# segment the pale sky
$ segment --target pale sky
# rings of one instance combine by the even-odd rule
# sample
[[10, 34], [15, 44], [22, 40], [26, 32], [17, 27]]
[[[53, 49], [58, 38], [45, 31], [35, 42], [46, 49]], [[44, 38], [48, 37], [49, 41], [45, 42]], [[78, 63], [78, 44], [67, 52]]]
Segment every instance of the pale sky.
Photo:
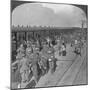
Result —
[[[26, 26], [28, 25], [33, 26], [48, 26], [63, 27], [81, 27], [81, 21], [84, 20], [86, 22], [86, 16], [84, 12], [84, 11], [77, 7], [72, 5], [64, 4], [56, 4], [40, 3], [26, 3], [28, 4], [23, 4], [15, 8], [12, 13], [12, 25], [16, 26], [18, 25], [23, 26], [21, 25]], [[86, 28], [86, 24], [84, 25]]]

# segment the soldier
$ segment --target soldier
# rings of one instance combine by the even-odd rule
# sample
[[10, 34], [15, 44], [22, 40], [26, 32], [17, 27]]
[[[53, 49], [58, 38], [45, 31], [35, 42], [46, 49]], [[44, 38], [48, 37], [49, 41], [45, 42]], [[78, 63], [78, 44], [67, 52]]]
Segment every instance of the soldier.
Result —
[[78, 40], [75, 39], [74, 42], [74, 52], [77, 56], [78, 52]]
[[30, 61], [27, 57], [27, 55], [26, 57], [27, 52], [26, 50], [26, 54], [24, 48], [21, 44], [21, 48], [18, 49], [18, 53], [19, 51], [21, 55], [22, 54], [23, 57], [21, 59], [19, 63], [19, 67], [22, 80], [21, 82], [26, 83], [24, 82], [28, 82], [29, 78], [28, 80], [29, 72], [29, 67]]
[[19, 68], [18, 64], [20, 61], [25, 55], [25, 50], [23, 46], [23, 45], [22, 43], [18, 49], [17, 48], [17, 52], [16, 61], [11, 65], [13, 66], [17, 65], [17, 70]]
[[13, 63], [12, 64], [12, 69], [14, 66], [15, 72], [15, 78], [16, 76], [15, 80], [19, 83], [21, 83], [21, 77], [22, 79], [20, 72], [21, 64], [20, 66], [21, 61], [25, 56], [25, 50], [23, 46], [23, 44], [21, 44], [17, 51], [16, 61]]
[[32, 82], [33, 78], [36, 84], [38, 81], [38, 61], [40, 60], [38, 50], [39, 49], [35, 47], [35, 44], [33, 44], [31, 48], [28, 44], [28, 46], [26, 50], [26, 54], [28, 58], [31, 63], [31, 68], [30, 66], [33, 76], [31, 79]]
[[45, 57], [47, 61], [46, 60], [47, 64], [47, 69], [48, 67], [51, 73], [54, 71], [56, 63], [55, 54], [54, 48], [52, 46], [48, 46], [51, 44], [47, 45], [49, 44], [46, 44], [43, 49], [43, 54]]
[[36, 45], [34, 44], [32, 44], [33, 53], [35, 51]]
[[41, 59], [41, 63], [40, 61], [41, 65], [41, 69], [43, 74], [45, 74], [45, 72], [48, 72], [49, 66], [48, 57], [48, 53], [47, 53], [49, 46], [47, 43], [44, 43], [42, 51], [40, 53]]
[[17, 48], [17, 53], [16, 60], [20, 60], [19, 61], [25, 56], [25, 50], [23, 45], [22, 43], [18, 49]]
[[59, 53], [59, 57], [61, 54], [61, 41], [58, 37], [57, 41], [57, 45], [54, 47], [55, 51]]
[[27, 44], [26, 52], [24, 53], [24, 57], [21, 59], [19, 63], [18, 63], [21, 77], [21, 82], [24, 83], [28, 82], [29, 80], [30, 68], [31, 60], [29, 58], [30, 53], [31, 55], [32, 49], [30, 48], [30, 44]]
[[52, 74], [55, 70], [56, 66], [56, 61], [54, 49], [53, 47], [49, 47], [47, 51], [48, 56], [49, 68], [49, 69]]
[[25, 56], [20, 62], [20, 72], [22, 80], [21, 82], [24, 83], [28, 82], [29, 80], [28, 76], [29, 78], [29, 62], [27, 58]]
[[63, 42], [61, 46], [61, 51], [63, 56], [66, 56], [66, 44]]
[[76, 55], [80, 55], [81, 57], [81, 51], [82, 45], [83, 45], [81, 41], [79, 41], [75, 40], [75, 48], [74, 53], [76, 53]]
[[31, 43], [27, 43], [26, 54], [27, 57], [30, 58], [30, 56], [33, 52], [33, 47], [32, 49]]
[[31, 43], [27, 43], [26, 53], [26, 57], [28, 61], [29, 65], [29, 72], [30, 74], [29, 81], [32, 77], [32, 70], [31, 70], [33, 58], [33, 49], [31, 45]]
[[20, 53], [18, 52], [23, 53], [25, 52], [25, 50], [23, 45], [22, 43], [18, 49], [17, 48], [17, 53]]
[[33, 75], [33, 79], [34, 79], [36, 84], [37, 84], [39, 76], [38, 75], [39, 72], [38, 71], [39, 66], [38, 65], [39, 59], [40, 61], [39, 54], [34, 52], [32, 55], [32, 60], [33, 58], [32, 63], [32, 67], [31, 67]]
[[39, 65], [42, 72], [42, 76], [43, 75], [48, 71], [48, 67], [47, 63], [48, 65], [47, 58], [43, 52], [43, 49], [40, 53], [40, 58]]

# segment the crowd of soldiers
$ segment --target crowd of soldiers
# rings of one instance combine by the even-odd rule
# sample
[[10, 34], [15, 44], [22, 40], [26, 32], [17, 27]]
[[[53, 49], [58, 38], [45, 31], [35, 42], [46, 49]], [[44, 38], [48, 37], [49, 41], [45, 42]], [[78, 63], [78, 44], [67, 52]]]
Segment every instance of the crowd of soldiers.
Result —
[[[57, 65], [56, 64], [57, 58], [55, 56], [55, 52], [59, 50], [59, 55], [66, 56], [66, 43], [59, 38], [57, 38], [57, 39], [53, 41], [49, 38], [48, 39], [47, 37], [45, 42], [40, 42], [37, 40], [33, 42], [34, 41], [27, 40], [29, 41], [24, 41], [24, 43], [21, 43], [17, 50], [16, 60], [13, 64], [12, 62], [13, 71], [17, 70], [17, 68], [20, 74], [21, 80], [20, 78], [20, 83], [24, 83], [29, 82], [33, 80], [34, 80], [37, 85], [39, 78], [43, 75], [44, 75], [48, 72], [52, 73], [52, 75], [55, 71]], [[75, 47], [75, 53], [77, 53], [78, 52], [77, 47], [77, 41], [75, 41], [76, 46]], [[71, 46], [73, 46], [72, 44], [71, 42]], [[80, 54], [80, 51], [79, 52]]]

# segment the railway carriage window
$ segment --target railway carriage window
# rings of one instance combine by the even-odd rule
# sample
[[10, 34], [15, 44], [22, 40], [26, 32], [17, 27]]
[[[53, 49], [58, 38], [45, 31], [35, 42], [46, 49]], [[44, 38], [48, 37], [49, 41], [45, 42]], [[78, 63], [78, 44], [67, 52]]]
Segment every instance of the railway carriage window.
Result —
[[37, 38], [37, 32], [34, 32], [34, 38]]
[[19, 39], [19, 33], [17, 31], [17, 42]]
[[28, 39], [28, 32], [26, 32], [26, 42]]
[[37, 33], [37, 37], [38, 39], [40, 35]]
[[22, 39], [22, 35], [23, 34], [19, 33], [19, 38], [20, 42]]
[[27, 40], [29, 40], [30, 36], [29, 38], [29, 33], [27, 31]]
[[24, 41], [25, 39], [25, 32], [22, 32], [22, 37]]
[[30, 40], [33, 36], [33, 32], [27, 32], [27, 40]]

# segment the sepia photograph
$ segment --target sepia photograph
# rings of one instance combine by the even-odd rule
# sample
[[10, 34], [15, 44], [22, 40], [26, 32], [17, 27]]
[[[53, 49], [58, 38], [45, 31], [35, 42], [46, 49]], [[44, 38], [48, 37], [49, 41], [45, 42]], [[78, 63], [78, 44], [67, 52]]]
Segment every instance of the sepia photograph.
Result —
[[18, 89], [27, 89], [38, 88], [59, 87], [74, 86], [83, 85], [87, 85], [88, 83], [88, 5], [71, 4], [61, 3], [57, 3], [29, 1], [25, 1], [11, 0], [11, 11], [10, 9], [11, 17], [10, 15], [11, 21], [11, 50], [11, 78], [10, 82], [11, 84], [10, 88], [13, 90]]

